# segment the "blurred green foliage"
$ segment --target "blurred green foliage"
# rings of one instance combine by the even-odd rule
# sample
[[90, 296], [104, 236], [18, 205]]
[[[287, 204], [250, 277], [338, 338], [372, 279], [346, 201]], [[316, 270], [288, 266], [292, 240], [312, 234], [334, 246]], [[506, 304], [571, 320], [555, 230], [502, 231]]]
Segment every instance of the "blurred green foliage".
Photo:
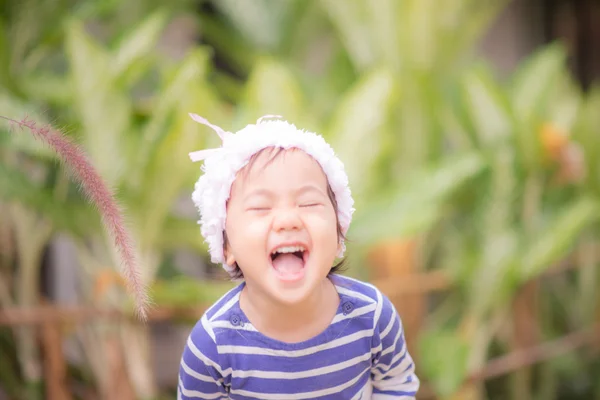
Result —
[[[3, 115], [19, 118], [27, 114], [44, 123], [56, 123], [78, 141], [117, 193], [141, 250], [145, 278], [152, 283], [153, 300], [160, 305], [188, 305], [212, 302], [229, 287], [229, 283], [194, 282], [183, 276], [156, 280], [160, 264], [176, 249], [189, 249], [207, 259], [196, 221], [181, 215], [175, 204], [189, 194], [200, 169], [187, 158], [187, 152], [215, 145], [213, 134], [189, 119], [188, 112], [197, 112], [227, 130], [237, 129], [265, 114], [278, 114], [307, 129], [322, 133], [346, 164], [358, 210], [350, 232], [350, 274], [369, 279], [367, 254], [374, 245], [390, 238], [421, 239], [419, 270], [444, 270], [456, 285], [432, 306], [420, 344], [419, 373], [442, 399], [458, 394], [467, 373], [485, 365], [493, 349], [511, 350], [506, 333], [514, 300], [524, 286], [561, 262], [576, 267], [544, 284], [534, 325], [549, 339], [597, 322], [599, 299], [598, 246], [600, 126], [600, 88], [583, 93], [567, 70], [565, 47], [555, 43], [534, 53], [508, 79], [498, 79], [493, 68], [475, 55], [474, 46], [507, 2], [472, 0], [289, 1], [205, 1], [198, 10], [191, 1], [178, 1], [166, 8], [162, 2], [143, 0], [120, 2], [22, 0], [21, 4], [6, 1], [0, 25], [0, 109]], [[11, 227], [18, 239], [11, 257], [4, 257], [1, 272], [10, 284], [1, 292], [3, 305], [31, 305], [39, 302], [38, 284], [42, 253], [56, 232], [68, 233], [74, 239], [85, 273], [84, 287], [92, 287], [106, 268], [118, 269], [118, 262], [92, 208], [71, 183], [52, 153], [25, 133], [0, 134], [0, 223]], [[510, 396], [521, 399], [547, 393], [552, 381], [567, 382], [577, 374], [591, 396], [600, 394], [593, 378], [600, 373], [598, 365], [576, 353], [568, 361], [544, 363], [539, 369], [541, 378], [524, 389], [515, 384]], [[166, 34], [186, 15], [196, 22], [202, 44], [197, 44], [195, 28], [184, 24], [184, 41]], [[88, 294], [84, 301], [111, 307], [125, 304], [121, 292], [98, 299]], [[29, 380], [25, 360], [37, 359], [32, 342], [19, 345], [24, 381]], [[156, 393], [152, 388], [137, 388], [139, 393]], [[181, 57], [167, 52], [181, 47]]]

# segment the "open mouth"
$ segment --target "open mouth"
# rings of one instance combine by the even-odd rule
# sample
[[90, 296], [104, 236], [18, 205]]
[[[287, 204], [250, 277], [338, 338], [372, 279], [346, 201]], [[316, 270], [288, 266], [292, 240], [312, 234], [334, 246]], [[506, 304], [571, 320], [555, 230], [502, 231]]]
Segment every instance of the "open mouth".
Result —
[[276, 248], [271, 254], [271, 262], [273, 267], [280, 279], [287, 280], [295, 280], [301, 278], [304, 273], [304, 268], [308, 255], [307, 249], [301, 245], [296, 246], [284, 246]]

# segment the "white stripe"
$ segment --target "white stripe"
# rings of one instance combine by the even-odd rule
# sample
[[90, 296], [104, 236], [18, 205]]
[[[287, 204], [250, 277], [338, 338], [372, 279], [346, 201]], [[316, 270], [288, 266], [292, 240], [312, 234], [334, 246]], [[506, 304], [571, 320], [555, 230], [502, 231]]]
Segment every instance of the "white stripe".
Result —
[[[361, 400], [366, 393], [368, 395], [368, 391], [366, 390], [371, 388], [369, 387], [371, 384], [369, 379], [369, 382], [353, 396], [351, 400]], [[370, 397], [364, 397], [366, 398], [364, 399], [370, 400]]]
[[188, 338], [187, 344], [189, 348], [196, 357], [206, 365], [210, 366], [214, 368], [224, 377], [230, 374], [232, 370], [230, 367], [226, 370], [222, 370], [220, 365], [215, 362], [205, 355], [198, 349], [190, 338]]
[[[392, 352], [396, 349], [398, 340], [400, 339], [402, 332], [402, 330], [398, 330], [393, 343], [389, 346], [382, 352], [381, 357], [382, 357], [387, 354]], [[404, 342], [403, 341], [403, 346], [401, 350], [402, 353], [405, 349], [406, 343]]]
[[202, 326], [205, 330], [212, 340], [214, 342], [216, 342], [216, 340], [214, 332], [209, 322], [206, 314], [204, 314], [201, 318], [201, 324]]
[[373, 311], [377, 304], [373, 303], [359, 308], [354, 309], [353, 311], [346, 315], [342, 313], [336, 315], [333, 319], [331, 323], [332, 324], [339, 322], [343, 320], [352, 318], [369, 313], [369, 312]]
[[[205, 312], [205, 314], [209, 314], [215, 309], [218, 307], [219, 307], [220, 300], [211, 305]], [[222, 295], [220, 299], [223, 299], [227, 297], [233, 292], [237, 290], [239, 290], [239, 286], [240, 285], [236, 286], [227, 291], [224, 295]]]
[[240, 296], [240, 292], [239, 292], [234, 296], [216, 312], [215, 313], [210, 319], [211, 322], [223, 314], [228, 310], [237, 302], [238, 302]]
[[347, 296], [356, 298], [365, 301], [369, 303], [375, 303], [375, 300], [370, 297], [363, 294], [359, 292], [335, 285], [336, 288], [338, 292], [339, 293]]
[[[183, 369], [188, 375], [205, 382], [215, 382], [214, 378], [212, 376], [208, 376], [200, 373], [194, 370], [186, 364], [184, 360], [182, 358], [181, 363], [181, 365]], [[218, 378], [218, 382], [222, 382], [223, 380]]]
[[210, 400], [223, 398], [223, 394], [217, 392], [208, 394], [193, 390], [189, 390], [184, 387], [183, 383], [180, 378], [179, 381], [179, 386], [182, 394], [187, 397], [192, 398], [197, 398]]
[[381, 341], [377, 347], [371, 349], [371, 353], [374, 354], [375, 354], [382, 350], [382, 344]]
[[382, 394], [374, 394], [371, 398], [370, 400], [415, 400], [416, 397], [403, 395], [403, 396], [392, 395]]
[[316, 353], [321, 351], [338, 347], [372, 335], [374, 331], [371, 329], [365, 329], [323, 344], [299, 350], [278, 350], [266, 348], [250, 346], [218, 345], [217, 349], [220, 354], [239, 354], [262, 355], [266, 355], [284, 357], [300, 357]]
[[231, 390], [231, 394], [237, 394], [245, 396], [257, 398], [263, 400], [296, 400], [300, 398], [306, 399], [319, 397], [338, 393], [355, 384], [369, 369], [368, 367], [351, 380], [342, 384], [329, 388], [315, 391], [289, 394], [282, 394], [260, 393], [243, 390]]
[[377, 328], [381, 314], [382, 310], [382, 305], [383, 301], [382, 300], [382, 296], [379, 290], [376, 291], [377, 297], [377, 308], [375, 312], [373, 328], [375, 332], [377, 332]]
[[407, 356], [403, 362], [407, 360], [412, 361], [411, 357], [409, 357], [407, 351], [406, 347], [406, 343], [403, 343], [403, 345], [399, 353], [395, 355], [392, 359], [389, 364], [380, 364], [376, 366], [375, 370], [375, 374], [380, 376], [381, 375], [392, 372], [390, 370], [394, 364], [395, 363], [405, 355], [407, 355]]
[[[396, 314], [395, 310], [392, 310], [392, 314], [389, 322], [384, 331], [380, 333], [380, 340], [383, 341], [383, 340], [391, 330], [393, 326], [396, 319]], [[400, 329], [402, 329], [402, 326], [400, 326]]]
[[[388, 379], [384, 381], [375, 381], [374, 384], [377, 389], [381, 391], [398, 391], [413, 392], [417, 392], [420, 386], [420, 381], [413, 375], [414, 380], [410, 382], [405, 382], [406, 377], [404, 375], [400, 375], [395, 379]], [[413, 399], [415, 397], [406, 396], [404, 397]], [[379, 399], [375, 395], [373, 395], [373, 399]]]
[[361, 285], [369, 288], [375, 291], [379, 291], [378, 290], [374, 285], [367, 282], [361, 281], [357, 279], [347, 276], [345, 276], [342, 278], [353, 282], [359, 285]]
[[213, 329], [214, 328], [219, 328], [235, 330], [240, 330], [257, 332], [257, 330], [251, 323], [245, 322], [242, 326], [241, 324], [236, 326], [232, 325], [230, 321], [228, 320], [219, 320], [221, 321], [216, 321], [212, 322]]
[[[405, 375], [407, 370], [411, 367], [411, 363], [414, 368], [414, 364], [413, 361], [410, 356], [409, 358], [408, 356], [403, 359], [401, 363], [396, 366], [388, 371], [387, 372], [388, 375], [395, 375], [399, 373], [403, 373], [403, 375]], [[398, 361], [401, 357], [396, 357], [391, 365]]]
[[232, 373], [232, 377], [241, 378], [251, 377], [269, 379], [296, 379], [307, 378], [326, 374], [336, 372], [355, 365], [367, 360], [372, 356], [369, 352], [362, 355], [336, 364], [335, 364], [309, 370], [293, 372], [272, 371], [254, 370], [234, 370]]

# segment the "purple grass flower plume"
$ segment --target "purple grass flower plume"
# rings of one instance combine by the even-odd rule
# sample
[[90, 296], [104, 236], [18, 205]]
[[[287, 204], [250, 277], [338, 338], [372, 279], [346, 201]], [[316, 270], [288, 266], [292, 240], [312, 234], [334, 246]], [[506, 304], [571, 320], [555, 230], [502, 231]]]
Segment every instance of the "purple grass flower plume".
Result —
[[28, 129], [35, 137], [48, 145], [58, 154], [60, 159], [69, 169], [82, 188], [85, 195], [99, 211], [104, 225], [111, 236], [123, 262], [123, 273], [126, 279], [128, 288], [132, 294], [136, 303], [136, 313], [138, 317], [145, 321], [147, 317], [148, 297], [138, 269], [137, 261], [132, 237], [126, 228], [122, 213], [112, 193], [103, 179], [88, 159], [83, 149], [73, 142], [59, 131], [46, 126], [39, 126], [27, 117], [20, 121], [10, 118], [0, 116], [15, 126]]

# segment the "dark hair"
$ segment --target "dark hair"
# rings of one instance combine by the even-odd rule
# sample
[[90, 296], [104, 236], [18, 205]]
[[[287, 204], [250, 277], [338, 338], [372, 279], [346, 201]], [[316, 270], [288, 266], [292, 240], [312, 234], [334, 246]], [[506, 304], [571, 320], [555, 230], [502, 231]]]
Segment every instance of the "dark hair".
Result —
[[[240, 172], [244, 175], [250, 172], [259, 156], [267, 150], [270, 154], [270, 159], [263, 165], [266, 166], [282, 153], [285, 153], [286, 149], [279, 147], [268, 147], [259, 151], [252, 156], [247, 164]], [[347, 240], [340, 225], [338, 215], [338, 205], [333, 191], [328, 182], [327, 184], [327, 194], [333, 206], [336, 217], [337, 232], [338, 240]], [[329, 270], [329, 274], [335, 274], [343, 271], [346, 265], [346, 259], [343, 258]], [[231, 272], [231, 279], [239, 279], [243, 278], [243, 273], [236, 262], [233, 266], [233, 272]], [[225, 251], [228, 241], [227, 236], [225, 231], [223, 231], [223, 250]], [[297, 149], [291, 148], [292, 151]]]

